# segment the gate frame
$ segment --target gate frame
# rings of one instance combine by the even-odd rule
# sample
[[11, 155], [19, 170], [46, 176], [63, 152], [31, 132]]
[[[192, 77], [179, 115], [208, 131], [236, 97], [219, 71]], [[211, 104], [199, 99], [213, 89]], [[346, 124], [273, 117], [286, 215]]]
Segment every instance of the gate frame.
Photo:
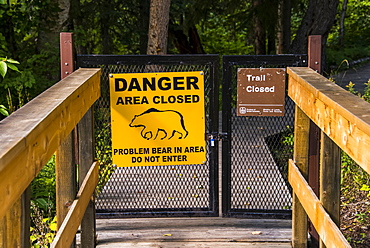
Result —
[[[95, 65], [184, 65], [210, 65], [210, 91], [209, 96], [215, 96], [209, 98], [209, 117], [207, 121], [209, 126], [208, 133], [205, 134], [207, 139], [211, 135], [218, 134], [219, 122], [219, 67], [220, 56], [211, 54], [194, 54], [190, 55], [76, 55], [77, 68]], [[112, 218], [135, 217], [212, 217], [219, 216], [219, 158], [218, 140], [215, 139], [215, 146], [207, 145], [209, 153], [209, 208], [166, 208], [159, 211], [156, 209], [129, 209], [129, 211], [111, 212], [102, 213], [97, 209], [97, 218]]]
[[306, 67], [308, 63], [308, 56], [305, 54], [285, 54], [281, 55], [224, 55], [222, 59], [223, 64], [222, 85], [222, 133], [227, 135], [222, 141], [222, 216], [225, 217], [260, 218], [291, 218], [291, 210], [265, 210], [245, 209], [232, 209], [231, 206], [231, 154], [231, 135], [232, 129], [231, 124], [231, 110], [232, 98], [233, 80], [232, 76], [233, 70], [233, 66], [238, 65], [250, 65], [263, 68], [263, 66], [270, 65], [281, 65], [293, 67]]

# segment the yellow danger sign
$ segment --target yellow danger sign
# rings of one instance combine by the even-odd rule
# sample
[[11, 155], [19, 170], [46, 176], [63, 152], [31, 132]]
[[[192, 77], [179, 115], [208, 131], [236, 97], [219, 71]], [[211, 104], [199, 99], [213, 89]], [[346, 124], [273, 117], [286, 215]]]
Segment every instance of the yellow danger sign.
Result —
[[204, 96], [204, 73], [200, 71], [190, 72], [136, 73], [110, 74], [110, 93], [112, 133], [112, 149], [113, 163], [120, 167], [144, 166], [153, 165], [174, 165], [197, 164], [206, 163], [205, 131]]

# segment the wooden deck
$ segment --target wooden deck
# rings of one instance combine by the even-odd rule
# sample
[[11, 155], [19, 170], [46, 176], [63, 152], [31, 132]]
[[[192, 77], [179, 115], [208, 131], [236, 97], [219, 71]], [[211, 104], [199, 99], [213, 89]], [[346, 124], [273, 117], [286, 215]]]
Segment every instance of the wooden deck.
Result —
[[243, 219], [213, 217], [211, 218], [162, 218], [114, 219], [96, 219], [97, 230], [98, 248], [139, 247], [159, 247], [163, 248], [190, 247], [210, 248], [249, 247], [282, 248], [286, 248], [291, 247], [291, 220]]

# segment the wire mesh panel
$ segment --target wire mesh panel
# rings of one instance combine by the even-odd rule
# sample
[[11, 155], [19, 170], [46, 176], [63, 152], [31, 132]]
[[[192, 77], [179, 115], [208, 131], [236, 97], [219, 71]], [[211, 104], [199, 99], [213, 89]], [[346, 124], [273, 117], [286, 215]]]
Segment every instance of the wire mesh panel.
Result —
[[223, 216], [276, 217], [286, 217], [290, 216], [291, 192], [287, 180], [287, 160], [292, 157], [292, 144], [294, 120], [294, 104], [287, 96], [285, 102], [285, 115], [281, 117], [248, 117], [236, 116], [237, 68], [284, 68], [288, 66], [306, 66], [307, 60], [305, 55], [268, 55], [264, 56], [223, 56], [223, 98], [222, 131], [227, 134], [227, 138], [222, 141], [223, 181]]
[[218, 171], [218, 146], [210, 146], [207, 141], [207, 160], [205, 164], [191, 165], [154, 166], [117, 168], [112, 165], [111, 146], [110, 109], [108, 75], [112, 73], [174, 72], [203, 71], [205, 83], [205, 99], [206, 133], [215, 133], [218, 129], [218, 78], [217, 74], [219, 57], [215, 55], [187, 56], [124, 56], [112, 55], [108, 56], [100, 55], [78, 55], [77, 60], [78, 67], [102, 67], [102, 96], [95, 105], [95, 130], [96, 156], [101, 164], [101, 171], [99, 193], [96, 203], [97, 212], [101, 217], [158, 216], [211, 216], [218, 215], [218, 180], [216, 176]]

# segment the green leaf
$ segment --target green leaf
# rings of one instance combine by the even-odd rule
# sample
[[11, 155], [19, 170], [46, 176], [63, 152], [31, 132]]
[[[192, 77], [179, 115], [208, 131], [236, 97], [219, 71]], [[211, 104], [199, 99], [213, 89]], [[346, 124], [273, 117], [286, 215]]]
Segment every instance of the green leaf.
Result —
[[37, 240], [37, 239], [36, 235], [31, 235], [30, 238], [31, 242], [33, 242]]
[[6, 74], [7, 70], [7, 65], [4, 61], [0, 61], [0, 75], [4, 78]]
[[53, 231], [57, 231], [57, 223], [51, 223], [49, 226], [50, 230]]
[[21, 64], [17, 61], [12, 59], [8, 59], [5, 61], [13, 64]]
[[38, 207], [44, 209], [42, 210], [47, 210], [48, 206], [48, 202], [43, 198], [38, 198], [33, 200], [34, 202]]
[[367, 185], [363, 184], [360, 190], [365, 191], [370, 191], [370, 187]]
[[14, 65], [9, 63], [7, 63], [7, 66], [11, 69], [15, 71], [20, 72], [18, 68]]
[[4, 105], [0, 105], [0, 114], [1, 114], [5, 116], [9, 116], [8, 110], [7, 112], [5, 105], [4, 107]]

